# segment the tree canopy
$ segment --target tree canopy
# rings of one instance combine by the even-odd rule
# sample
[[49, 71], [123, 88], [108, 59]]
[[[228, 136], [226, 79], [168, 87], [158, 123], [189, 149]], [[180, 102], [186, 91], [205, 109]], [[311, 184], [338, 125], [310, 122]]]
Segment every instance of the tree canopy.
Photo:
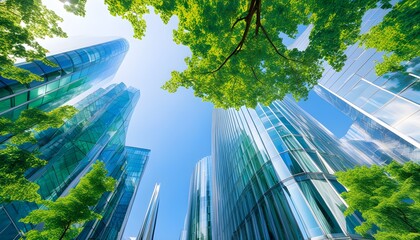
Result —
[[47, 113], [37, 109], [32, 109], [24, 110], [15, 122], [5, 118], [0, 118], [0, 136], [10, 136], [9, 142], [0, 147], [0, 202], [7, 202], [16, 200], [35, 201], [40, 200], [40, 196], [37, 192], [39, 188], [38, 185], [26, 179], [24, 174], [28, 169], [43, 166], [47, 162], [37, 157], [38, 152], [30, 152], [20, 147], [24, 143], [35, 143], [34, 131], [42, 131], [51, 128], [57, 128], [61, 126], [65, 120], [73, 116], [77, 111], [74, 107], [68, 106], [64, 106]]
[[361, 212], [363, 217], [366, 221], [356, 228], [357, 232], [363, 235], [373, 231], [375, 225], [380, 229], [373, 235], [377, 240], [386, 239], [419, 239], [420, 237], [420, 178], [420, 165], [413, 162], [408, 162], [403, 165], [393, 162], [385, 167], [373, 166], [369, 168], [365, 166], [346, 171], [337, 173], [338, 179], [349, 191], [342, 194], [349, 206], [345, 213], [350, 214], [356, 211]]
[[24, 223], [38, 224], [43, 223], [43, 230], [31, 230], [25, 234], [25, 239], [32, 240], [36, 240], [43, 239], [47, 240], [68, 239], [74, 239], [80, 232], [83, 228], [76, 226], [94, 219], [101, 218], [101, 216], [90, 209], [95, 206], [104, 192], [109, 191], [113, 191], [115, 184], [115, 180], [111, 177], [107, 176], [107, 171], [103, 162], [98, 161], [92, 165], [92, 170], [83, 177], [75, 188], [70, 190], [69, 194], [65, 197], [61, 197], [54, 201], [45, 200], [41, 202], [46, 209], [43, 208], [32, 211], [29, 215], [21, 220]]
[[[283, 1], [239, 0], [227, 1], [217, 0], [207, 1], [188, 0], [176, 2], [170, 13], [179, 17], [179, 27], [174, 32], [174, 41], [187, 46], [192, 50], [192, 56], [186, 59], [187, 69], [181, 72], [173, 72], [171, 78], [162, 88], [174, 93], [179, 87], [192, 88], [197, 96], [214, 103], [216, 107], [233, 107], [238, 108], [243, 105], [253, 107], [259, 102], [267, 104], [276, 99], [281, 99], [287, 94], [291, 94], [297, 99], [306, 97], [310, 89], [316, 84], [323, 71], [322, 62], [326, 61], [336, 70], [340, 70], [346, 59], [344, 51], [350, 44], [354, 44], [358, 39], [363, 15], [368, 10], [376, 7], [379, 1], [383, 7], [391, 7], [388, 0], [353, 1], [349, 0], [325, 1], [302, 0], [298, 1]], [[290, 49], [284, 44], [281, 33], [293, 39], [298, 32], [298, 26], [312, 24], [313, 28], [310, 34], [308, 46], [304, 49]]]
[[26, 70], [13, 66], [17, 59], [20, 58], [30, 61], [37, 59], [43, 61], [47, 64], [52, 65], [53, 63], [46, 60], [45, 57], [47, 50], [37, 42], [37, 38], [56, 37], [67, 37], [58, 24], [63, 20], [52, 11], [48, 9], [42, 4], [41, 0], [7, 0], [5, 1], [0, 1], [0, 74], [2, 77], [16, 80], [22, 83], [28, 83], [34, 80], [42, 81], [41, 77]]
[[[153, 7], [166, 23], [173, 16], [177, 16], [179, 20], [178, 29], [174, 31], [174, 41], [190, 48], [192, 56], [186, 59], [187, 70], [172, 72], [171, 79], [162, 87], [170, 92], [175, 92], [179, 87], [192, 88], [198, 97], [224, 108], [246, 106], [253, 107], [259, 102], [267, 104], [276, 99], [281, 99], [288, 94], [292, 94], [295, 99], [305, 98], [322, 74], [324, 60], [336, 70], [340, 70], [346, 61], [344, 49], [360, 40], [366, 46], [393, 53], [386, 57], [384, 63], [378, 65], [378, 74], [397, 69], [401, 60], [408, 60], [419, 53], [418, 34], [419, 3], [415, 0], [404, 0], [397, 4], [385, 18], [384, 22], [373, 29], [372, 32], [360, 37], [360, 27], [363, 15], [369, 10], [378, 7], [391, 8], [390, 0], [281, 0], [277, 1], [247, 0], [234, 0], [230, 1], [218, 0], [174, 0], [170, 1], [156, 0], [104, 0], [111, 15], [122, 17], [130, 22], [134, 30], [134, 37], [141, 39], [145, 33], [146, 25], [143, 15], [149, 12], [149, 7]], [[3, 26], [0, 30], [2, 45], [0, 49], [0, 73], [3, 77], [15, 79], [23, 83], [41, 79], [27, 71], [12, 66], [16, 57], [30, 59], [43, 59], [46, 51], [35, 41], [35, 37], [42, 38], [48, 36], [66, 36], [58, 26], [61, 19], [42, 5], [41, 0], [22, 1], [6, 0], [0, 4], [0, 18]], [[307, 47], [303, 49], [289, 48], [284, 42], [284, 36], [295, 39], [299, 26], [313, 26]], [[86, 0], [61, 0], [64, 4], [64, 9], [84, 17]]]
[[401, 70], [403, 67], [400, 62], [411, 60], [416, 57], [420, 56], [420, 2], [416, 0], [402, 0], [396, 4], [394, 8], [386, 15], [381, 23], [375, 26], [367, 33], [361, 36], [361, 43], [369, 48], [375, 48], [379, 51], [385, 51], [384, 61], [376, 65], [376, 74], [381, 75], [390, 72]]

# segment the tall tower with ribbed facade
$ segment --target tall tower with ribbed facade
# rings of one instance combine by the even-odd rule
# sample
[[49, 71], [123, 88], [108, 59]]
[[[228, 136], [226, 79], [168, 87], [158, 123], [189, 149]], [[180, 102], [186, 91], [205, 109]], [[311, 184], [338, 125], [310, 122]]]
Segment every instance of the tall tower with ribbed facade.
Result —
[[190, 184], [189, 201], [184, 225], [184, 229], [181, 236], [181, 240], [212, 240], [211, 230], [211, 218], [212, 214], [211, 197], [211, 181], [212, 177], [211, 166], [211, 157], [205, 157], [196, 164], [194, 171], [192, 175]]
[[336, 180], [333, 172], [347, 169], [364, 163], [354, 158], [342, 150], [340, 141], [333, 136], [329, 131], [289, 99], [281, 101], [276, 101], [266, 107], [258, 105], [255, 110], [242, 108], [238, 111], [231, 109], [227, 110], [215, 109], [213, 115], [212, 143], [213, 171], [212, 193], [213, 217], [212, 227], [214, 239], [355, 239], [362, 238], [355, 233], [354, 229], [363, 220], [357, 215], [344, 216], [346, 204], [339, 194], [345, 190]]
[[136, 240], [153, 240], [154, 238], [154, 234], [156, 226], [159, 208], [159, 198], [160, 184], [155, 184], [155, 187], [147, 209], [146, 212], [144, 220]]

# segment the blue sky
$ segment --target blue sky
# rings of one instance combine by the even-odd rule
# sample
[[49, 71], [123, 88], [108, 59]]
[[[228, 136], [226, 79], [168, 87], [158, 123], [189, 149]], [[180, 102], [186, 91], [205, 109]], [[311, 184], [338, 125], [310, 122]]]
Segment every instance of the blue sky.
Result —
[[[182, 70], [186, 67], [183, 59], [190, 54], [188, 48], [172, 43], [172, 31], [176, 26], [177, 20], [173, 18], [166, 27], [156, 15], [146, 15], [147, 25], [146, 35], [142, 40], [132, 39], [133, 32], [129, 23], [109, 14], [102, 1], [92, 1], [87, 2], [87, 13], [85, 18], [77, 17], [67, 13], [63, 10], [59, 1], [49, 2], [48, 6], [55, 10], [65, 20], [61, 25], [68, 34], [71, 41], [82, 41], [80, 36], [100, 38], [106, 36], [116, 36], [126, 38], [130, 44], [130, 49], [113, 82], [122, 82], [141, 90], [141, 97], [132, 117], [127, 138], [127, 145], [151, 149], [151, 157], [144, 173], [124, 237], [136, 236], [141, 226], [147, 206], [156, 182], [161, 183], [160, 196], [160, 206], [155, 239], [159, 240], [178, 239], [183, 226], [188, 199], [189, 180], [196, 162], [205, 156], [209, 155], [211, 150], [211, 114], [213, 105], [194, 97], [191, 90], [181, 89], [176, 93], [170, 94], [160, 88], [169, 78], [171, 70]], [[340, 136], [344, 134], [350, 123], [348, 119], [313, 93], [311, 93], [308, 101], [299, 104], [333, 132]], [[43, 41], [44, 46], [52, 50], [57, 47], [52, 41]], [[74, 44], [61, 44], [62, 51], [71, 49]]]

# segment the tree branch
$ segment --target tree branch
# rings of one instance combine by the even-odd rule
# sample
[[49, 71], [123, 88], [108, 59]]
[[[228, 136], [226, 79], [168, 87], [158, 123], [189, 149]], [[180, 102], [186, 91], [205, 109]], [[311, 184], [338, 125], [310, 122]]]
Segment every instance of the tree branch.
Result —
[[268, 34], [265, 29], [261, 24], [260, 26], [263, 32], [267, 39], [270, 43], [278, 55], [279, 55], [287, 60], [293, 61], [295, 62], [304, 63], [298, 60], [292, 59], [291, 59], [280, 53], [279, 51], [272, 41], [268, 35]]
[[70, 228], [71, 222], [69, 222], [66, 226], [64, 230], [59, 239], [60, 240], [62, 240], [64, 237], [68, 229]]
[[255, 79], [259, 82], [263, 84], [261, 81], [262, 80], [258, 80], [260, 79], [258, 78], [253, 67], [251, 67], [252, 72]]
[[298, 60], [292, 59], [287, 57], [279, 51], [270, 38], [267, 32], [261, 23], [261, 0], [251, 0], [248, 11], [248, 14], [244, 17], [239, 18], [232, 24], [231, 30], [233, 30], [237, 23], [241, 21], [245, 21], [246, 25], [242, 37], [240, 41], [235, 48], [225, 60], [220, 64], [218, 68], [214, 70], [206, 73], [214, 73], [218, 71], [229, 61], [231, 57], [237, 54], [241, 51], [249, 32], [251, 26], [252, 20], [254, 15], [256, 15], [255, 34], [257, 36], [260, 28], [261, 28], [265, 36], [277, 54], [287, 60], [302, 63], [304, 62]]
[[219, 71], [228, 61], [231, 57], [240, 51], [245, 41], [248, 34], [253, 16], [255, 13], [257, 9], [257, 7], [256, 2], [261, 0], [252, 0], [250, 4], [250, 5], [247, 16], [239, 19], [233, 24], [236, 25], [236, 23], [240, 21], [245, 20], [246, 24], [244, 32], [242, 36], [241, 40], [236, 47], [231, 53], [216, 70], [211, 71], [210, 73], [213, 73]]

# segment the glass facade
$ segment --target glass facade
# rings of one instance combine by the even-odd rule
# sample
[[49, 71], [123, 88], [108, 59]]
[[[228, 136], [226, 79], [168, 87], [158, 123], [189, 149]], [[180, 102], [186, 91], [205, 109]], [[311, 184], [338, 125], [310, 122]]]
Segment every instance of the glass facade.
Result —
[[211, 157], [205, 157], [198, 162], [191, 178], [190, 187], [188, 208], [183, 231], [181, 234], [181, 240], [212, 240], [211, 229], [211, 176]]
[[[81, 177], [89, 170], [91, 165], [98, 159], [105, 162], [109, 175], [117, 179], [117, 186], [115, 191], [104, 195], [95, 209], [104, 216], [100, 221], [86, 223], [86, 229], [81, 233], [84, 239], [114, 239], [121, 235], [129, 211], [141, 177], [149, 156], [149, 150], [130, 147], [125, 147], [126, 134], [131, 115], [140, 96], [139, 91], [133, 88], [128, 88], [121, 82], [117, 85], [112, 85], [104, 89], [99, 89], [79, 102], [75, 106], [78, 110], [77, 114], [58, 129], [50, 129], [37, 135], [38, 142], [36, 145], [28, 146], [28, 150], [38, 150], [41, 154], [41, 158], [48, 161], [47, 165], [41, 168], [29, 170], [27, 174], [28, 179], [40, 185], [39, 192], [43, 199], [54, 200], [61, 196], [66, 195], [71, 188], [75, 187]], [[18, 239], [21, 233], [29, 230], [36, 226], [24, 224], [18, 221], [38, 206], [24, 202], [14, 202], [0, 206], [0, 239]]]
[[212, 204], [213, 208], [212, 235], [213, 239], [360, 239], [353, 229], [363, 221], [360, 216], [354, 215], [344, 216], [346, 204], [339, 194], [345, 190], [333, 175], [335, 171], [348, 169], [364, 163], [362, 159], [356, 159], [344, 152], [339, 140], [313, 118], [302, 110], [291, 99], [286, 99], [281, 102], [277, 101], [266, 107], [259, 105], [255, 110], [242, 108], [238, 111], [231, 109], [227, 110], [215, 109], [213, 113], [212, 148], [213, 170]]
[[40, 108], [44, 110], [51, 110], [61, 105], [83, 91], [89, 88], [100, 81], [102, 82], [113, 77], [122, 62], [129, 47], [128, 43], [124, 38], [115, 40], [58, 54], [46, 57], [58, 66], [53, 67], [46, 65], [39, 61], [28, 62], [16, 64], [20, 68], [28, 70], [42, 77], [44, 81], [34, 81], [28, 84], [22, 84], [14, 80], [6, 79], [0, 76], [0, 117], [5, 117], [15, 119], [19, 116], [20, 112], [29, 108]]
[[[325, 62], [324, 67], [324, 73], [315, 90], [318, 94], [351, 118], [355, 123], [344, 140], [357, 149], [363, 146], [374, 146], [377, 152], [383, 153], [374, 155], [377, 163], [387, 162], [390, 157], [402, 163], [411, 160], [420, 161], [420, 56], [404, 63], [404, 71], [388, 73], [382, 76], [377, 76], [374, 67], [377, 62], [381, 62], [384, 54], [373, 49], [360, 48], [357, 42], [346, 50], [347, 59], [341, 71], [337, 72]], [[388, 11], [379, 8], [368, 11], [363, 19], [361, 32], [365, 32], [381, 21]], [[311, 29], [309, 27], [293, 46], [305, 46], [308, 40], [307, 36]]]
[[159, 196], [160, 184], [156, 184], [150, 201], [146, 212], [145, 218], [143, 222], [142, 226], [136, 239], [139, 240], [153, 240], [154, 238], [154, 234], [156, 226], [157, 218], [159, 207]]

